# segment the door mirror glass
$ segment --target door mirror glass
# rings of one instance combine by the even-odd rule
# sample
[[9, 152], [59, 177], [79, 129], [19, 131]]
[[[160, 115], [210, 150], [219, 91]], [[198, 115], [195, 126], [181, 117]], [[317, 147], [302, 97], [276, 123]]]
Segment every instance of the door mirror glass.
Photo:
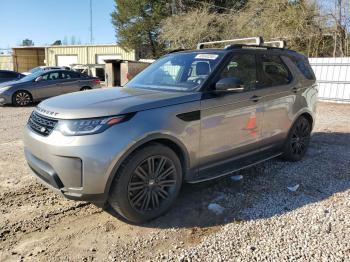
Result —
[[230, 78], [225, 78], [221, 79], [217, 82], [215, 87], [216, 91], [235, 92], [243, 92], [244, 90], [244, 86], [242, 81], [237, 78], [233, 77], [228, 77]]

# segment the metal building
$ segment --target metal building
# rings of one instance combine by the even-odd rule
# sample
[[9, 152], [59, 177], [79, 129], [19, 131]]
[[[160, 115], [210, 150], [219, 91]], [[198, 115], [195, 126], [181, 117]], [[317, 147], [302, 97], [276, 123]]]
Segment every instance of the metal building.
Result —
[[104, 81], [105, 75], [105, 60], [110, 59], [135, 60], [135, 50], [127, 50], [115, 44], [104, 44], [102, 45], [71, 45], [53, 46], [49, 46], [45, 48], [46, 65], [51, 66], [71, 66], [76, 65], [87, 66], [89, 69], [89, 74], [100, 77], [101, 80]]
[[32, 46], [28, 47], [26, 46], [24, 47], [16, 47], [12, 48], [13, 64], [13, 69], [18, 72], [26, 72], [35, 67], [45, 65], [45, 47], [36, 47]]
[[65, 45], [61, 46], [52, 46], [46, 47], [46, 64], [49, 66], [69, 66], [73, 64], [104, 64], [104, 59], [116, 59], [135, 60], [135, 51], [133, 50], [129, 51], [124, 49], [117, 45]]
[[0, 54], [0, 70], [11, 70], [15, 69], [13, 67], [13, 62], [12, 55], [10, 54]]

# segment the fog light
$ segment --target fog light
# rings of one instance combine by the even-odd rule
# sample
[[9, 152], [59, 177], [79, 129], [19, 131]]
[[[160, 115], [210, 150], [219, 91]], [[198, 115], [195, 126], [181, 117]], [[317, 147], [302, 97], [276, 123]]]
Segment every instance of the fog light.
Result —
[[0, 104], [5, 102], [5, 99], [4, 98], [0, 98]]

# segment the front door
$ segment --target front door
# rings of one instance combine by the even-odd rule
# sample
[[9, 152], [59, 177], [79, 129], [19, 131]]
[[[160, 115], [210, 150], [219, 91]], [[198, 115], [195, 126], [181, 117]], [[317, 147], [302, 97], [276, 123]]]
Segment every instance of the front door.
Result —
[[261, 94], [261, 90], [257, 88], [257, 77], [256, 58], [255, 54], [243, 53], [235, 53], [214, 82], [224, 78], [235, 78], [239, 79], [245, 89], [239, 93], [231, 93], [229, 92], [221, 93], [214, 91], [205, 95], [201, 103], [201, 124], [200, 147], [200, 161], [199, 176], [206, 176], [206, 174], [211, 174], [215, 176], [227, 171], [228, 165], [233, 159], [238, 158], [259, 149], [259, 143], [261, 143], [261, 131], [263, 119], [263, 104], [260, 100]]
[[43, 99], [59, 95], [61, 94], [61, 88], [59, 84], [60, 82], [59, 76], [60, 78], [60, 72], [58, 71], [54, 71], [52, 72], [46, 73], [41, 76], [39, 80], [34, 83], [34, 91], [36, 99], [40, 100]]

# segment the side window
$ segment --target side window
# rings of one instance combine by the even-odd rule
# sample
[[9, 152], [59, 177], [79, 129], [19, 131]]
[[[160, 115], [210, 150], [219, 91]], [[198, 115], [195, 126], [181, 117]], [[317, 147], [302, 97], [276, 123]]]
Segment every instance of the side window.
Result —
[[285, 85], [290, 83], [292, 79], [292, 76], [290, 72], [287, 67], [279, 56], [275, 55], [262, 55], [261, 58], [261, 79], [259, 79], [259, 82], [262, 87], [268, 87], [281, 85]]
[[231, 59], [220, 75], [220, 79], [229, 78], [236, 78], [241, 81], [242, 84], [246, 91], [254, 90], [256, 86], [257, 81], [256, 58], [255, 54], [235, 54]]
[[294, 57], [290, 57], [293, 62], [298, 68], [300, 72], [304, 75], [304, 77], [310, 80], [314, 80], [315, 78], [314, 74], [310, 65], [307, 60], [307, 58], [300, 58], [296, 57], [292, 56]]
[[70, 78], [80, 78], [80, 74], [75, 72], [64, 72], [70, 76]]
[[46, 81], [49, 80], [49, 74], [46, 74], [42, 75], [42, 81]]
[[48, 73], [43, 75], [42, 78], [42, 80], [48, 81], [55, 80], [59, 79], [59, 72], [51, 72], [53, 73]]
[[71, 75], [66, 72], [61, 72], [60, 77], [60, 79], [70, 79], [73, 77], [69, 76]]

